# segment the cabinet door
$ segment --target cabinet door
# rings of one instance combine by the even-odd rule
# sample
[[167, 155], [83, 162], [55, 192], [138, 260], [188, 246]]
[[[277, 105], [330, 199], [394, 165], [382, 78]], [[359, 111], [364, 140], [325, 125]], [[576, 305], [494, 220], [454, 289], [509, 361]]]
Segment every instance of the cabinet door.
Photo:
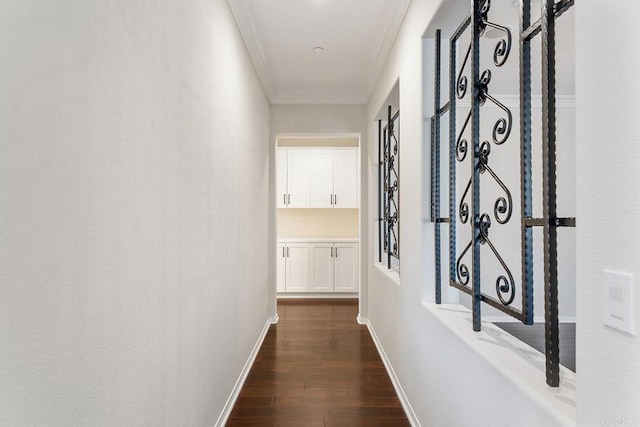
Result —
[[312, 292], [329, 292], [333, 291], [333, 285], [334, 281], [333, 272], [333, 253], [334, 249], [332, 243], [310, 243], [310, 286], [309, 290]]
[[358, 190], [358, 178], [357, 149], [342, 149], [334, 151], [334, 192], [335, 196], [334, 203], [334, 207], [341, 208], [358, 208], [358, 202], [357, 198]]
[[286, 292], [309, 292], [309, 243], [287, 243], [285, 250], [287, 255], [286, 262]]
[[277, 292], [285, 292], [286, 288], [285, 289], [286, 271], [285, 272], [286, 265], [286, 258], [285, 243], [277, 243], [276, 256], [277, 272]]
[[309, 207], [309, 154], [309, 150], [295, 149], [288, 149], [287, 156], [288, 165], [287, 170], [287, 185], [288, 195], [287, 197], [288, 207], [295, 208], [304, 208]]
[[276, 151], [276, 200], [278, 208], [282, 208], [286, 207], [287, 183], [287, 150], [278, 148]]
[[334, 288], [335, 292], [357, 292], [359, 283], [359, 247], [358, 243], [335, 243], [334, 274]]
[[334, 177], [334, 151], [329, 148], [324, 150], [312, 150], [310, 153], [310, 200], [309, 205], [313, 208], [329, 208], [333, 207], [333, 201], [334, 187], [333, 183]]

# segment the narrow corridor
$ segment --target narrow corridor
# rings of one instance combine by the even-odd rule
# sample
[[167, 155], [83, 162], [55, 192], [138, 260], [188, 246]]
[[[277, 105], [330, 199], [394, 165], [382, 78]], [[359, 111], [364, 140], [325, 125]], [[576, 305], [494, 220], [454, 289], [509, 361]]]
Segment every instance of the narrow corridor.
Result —
[[279, 324], [271, 326], [226, 426], [382, 426], [406, 426], [410, 425], [379, 355], [366, 327], [356, 323], [357, 300], [293, 300], [278, 301]]

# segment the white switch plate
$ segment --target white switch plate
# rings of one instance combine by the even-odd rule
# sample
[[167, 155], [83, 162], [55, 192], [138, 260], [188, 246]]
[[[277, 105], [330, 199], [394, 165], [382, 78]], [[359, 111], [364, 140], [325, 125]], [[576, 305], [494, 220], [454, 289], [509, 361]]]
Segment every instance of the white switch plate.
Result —
[[620, 330], [629, 334], [635, 336], [634, 301], [633, 275], [608, 270], [604, 270], [604, 293], [603, 297], [604, 305], [604, 325]]

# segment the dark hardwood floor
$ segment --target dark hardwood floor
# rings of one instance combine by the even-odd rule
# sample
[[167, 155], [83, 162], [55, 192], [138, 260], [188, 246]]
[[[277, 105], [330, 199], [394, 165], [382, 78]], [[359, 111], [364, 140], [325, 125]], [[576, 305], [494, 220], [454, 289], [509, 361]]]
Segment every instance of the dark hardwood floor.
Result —
[[300, 427], [323, 426], [327, 427], [360, 426], [400, 427], [410, 425], [378, 353], [366, 327], [356, 323], [357, 300], [334, 300], [282, 300], [278, 301], [279, 324], [271, 326], [229, 419], [226, 426], [291, 426]]

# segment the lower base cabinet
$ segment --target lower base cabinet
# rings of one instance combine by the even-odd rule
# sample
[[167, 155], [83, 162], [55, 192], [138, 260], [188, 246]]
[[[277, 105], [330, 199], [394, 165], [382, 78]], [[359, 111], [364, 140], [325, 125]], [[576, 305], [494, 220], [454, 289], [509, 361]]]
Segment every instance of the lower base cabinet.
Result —
[[358, 266], [358, 243], [346, 243], [337, 242], [335, 243], [310, 243], [310, 286], [309, 288], [311, 292], [357, 292], [359, 275]]
[[309, 243], [288, 243], [278, 242], [277, 249], [277, 292], [309, 292]]
[[309, 242], [303, 243], [282, 241], [277, 244], [277, 292], [311, 292], [315, 293], [330, 292], [357, 292], [359, 287], [359, 244], [355, 242]]

